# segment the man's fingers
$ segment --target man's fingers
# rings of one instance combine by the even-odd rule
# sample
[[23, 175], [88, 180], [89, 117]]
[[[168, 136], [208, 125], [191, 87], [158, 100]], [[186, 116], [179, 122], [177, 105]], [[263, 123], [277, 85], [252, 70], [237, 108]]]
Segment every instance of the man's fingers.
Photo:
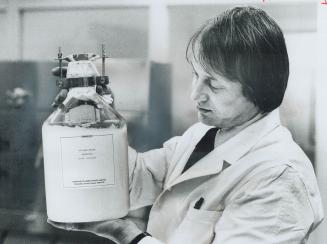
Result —
[[57, 228], [63, 229], [69, 231], [83, 231], [90, 232], [103, 237], [111, 240], [117, 243], [129, 243], [138, 235], [142, 232], [134, 223], [128, 220], [123, 219], [119, 219], [103, 221], [96, 222], [76, 223], [61, 223], [52, 221], [48, 219], [48, 223]]
[[68, 223], [56, 222], [49, 219], [48, 218], [47, 222], [54, 227], [65, 230], [70, 231], [92, 231], [94, 223]]
[[55, 222], [49, 219], [47, 219], [47, 222], [54, 227], [61, 229], [67, 230], [67, 223]]

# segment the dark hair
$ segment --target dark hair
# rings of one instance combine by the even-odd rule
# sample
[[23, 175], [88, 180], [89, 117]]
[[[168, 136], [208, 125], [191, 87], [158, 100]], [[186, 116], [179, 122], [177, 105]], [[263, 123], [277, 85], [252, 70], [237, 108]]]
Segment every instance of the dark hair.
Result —
[[287, 85], [289, 73], [289, 64], [287, 51], [283, 34], [277, 23], [262, 10], [251, 7], [237, 7], [226, 11], [217, 17], [210, 20], [192, 36], [187, 47], [186, 53], [187, 59], [190, 63], [192, 57], [204, 67], [208, 71], [213, 71], [233, 81], [237, 81], [241, 83], [243, 88], [243, 94], [259, 108], [261, 112], [269, 112], [281, 105]]

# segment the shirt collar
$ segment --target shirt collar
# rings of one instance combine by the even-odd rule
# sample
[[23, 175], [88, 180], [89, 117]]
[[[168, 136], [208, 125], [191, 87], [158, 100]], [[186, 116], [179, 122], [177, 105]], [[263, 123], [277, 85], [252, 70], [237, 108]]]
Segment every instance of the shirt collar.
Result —
[[215, 154], [217, 153], [222, 159], [226, 161], [226, 163], [232, 164], [253, 148], [260, 140], [263, 137], [273, 130], [275, 128], [280, 125], [279, 109], [275, 109], [273, 112], [268, 113], [258, 120], [249, 125], [232, 137], [222, 144], [218, 146], [214, 149]]

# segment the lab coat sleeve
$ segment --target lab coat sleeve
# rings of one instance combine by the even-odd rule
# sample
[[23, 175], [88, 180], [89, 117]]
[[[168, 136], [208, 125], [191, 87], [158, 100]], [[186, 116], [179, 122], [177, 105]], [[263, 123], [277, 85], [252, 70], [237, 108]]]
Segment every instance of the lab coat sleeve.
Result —
[[138, 153], [133, 149], [129, 147], [129, 171], [130, 193], [130, 198], [131, 210], [137, 209], [145, 206], [152, 205], [157, 197], [161, 193], [171, 158], [174, 152], [179, 139], [179, 137], [174, 137], [164, 143], [162, 148], [158, 149], [151, 150], [144, 153]]
[[298, 172], [289, 166], [280, 166], [268, 169], [258, 175], [253, 176], [234, 200], [226, 206], [220, 219], [215, 226], [215, 237], [213, 241], [214, 244], [242, 244], [246, 243], [257, 244], [261, 243], [270, 244], [296, 244], [303, 243], [308, 237], [313, 228], [314, 215], [303, 180]]
[[146, 237], [142, 239], [139, 243], [140, 244], [166, 244], [152, 237]]

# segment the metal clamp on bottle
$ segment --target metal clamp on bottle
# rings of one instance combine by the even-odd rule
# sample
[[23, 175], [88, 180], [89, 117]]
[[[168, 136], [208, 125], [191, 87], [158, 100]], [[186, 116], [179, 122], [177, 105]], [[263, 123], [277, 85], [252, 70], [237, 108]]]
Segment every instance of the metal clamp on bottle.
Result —
[[[75, 87], [83, 87], [99, 85], [103, 86], [109, 84], [109, 77], [105, 73], [105, 61], [107, 57], [105, 53], [105, 48], [102, 44], [102, 55], [100, 56], [94, 54], [92, 55], [86, 53], [84, 54], [75, 54], [65, 57], [63, 57], [62, 51], [60, 46], [59, 49], [57, 59], [59, 61], [59, 65], [60, 79], [56, 81], [56, 85], [61, 89], [67, 89]], [[85, 62], [86, 67], [88, 65], [87, 61], [91, 61], [102, 58], [102, 70], [101, 75], [88, 75], [81, 77], [82, 76], [74, 77], [70, 76], [69, 78], [63, 78], [63, 67], [62, 62], [65, 61], [69, 62], [72, 61], [78, 65], [82, 65]]]
[[109, 77], [107, 76], [96, 76], [94, 77], [84, 77], [70, 78], [66, 78], [59, 80], [56, 81], [56, 84], [59, 88], [64, 89], [68, 89], [74, 87], [82, 87], [98, 85], [105, 85], [109, 84]]

